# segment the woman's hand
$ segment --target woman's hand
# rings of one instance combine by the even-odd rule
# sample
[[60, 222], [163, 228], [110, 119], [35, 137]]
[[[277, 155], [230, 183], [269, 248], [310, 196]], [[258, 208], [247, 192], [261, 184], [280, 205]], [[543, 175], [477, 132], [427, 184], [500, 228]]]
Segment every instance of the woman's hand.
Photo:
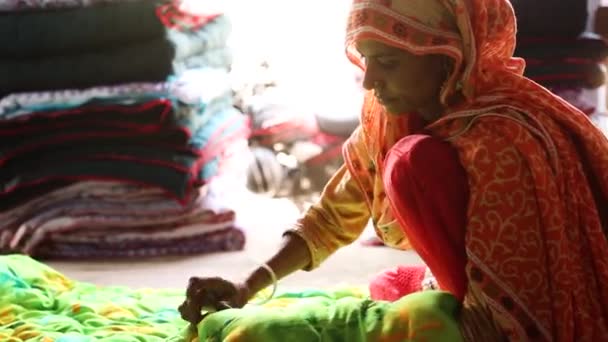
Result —
[[[218, 277], [209, 278], [191, 277], [186, 294], [187, 298], [179, 308], [182, 318], [191, 323], [195, 327], [203, 318], [201, 310], [216, 311], [231, 308], [241, 308], [259, 291], [273, 284], [273, 280], [278, 280], [285, 276], [303, 268], [311, 263], [311, 256], [306, 243], [302, 238], [294, 234], [288, 234], [285, 239], [283, 245], [277, 253], [266, 263], [266, 267], [258, 267], [241, 283], [229, 281]], [[272, 269], [270, 273], [267, 268]], [[274, 277], [270, 274], [274, 272]]]
[[218, 277], [209, 278], [191, 277], [186, 293], [186, 299], [179, 309], [182, 318], [195, 326], [201, 321], [203, 317], [201, 313], [202, 310], [214, 311], [218, 311], [229, 308], [241, 308], [247, 303], [250, 293], [246, 285], [232, 282]]

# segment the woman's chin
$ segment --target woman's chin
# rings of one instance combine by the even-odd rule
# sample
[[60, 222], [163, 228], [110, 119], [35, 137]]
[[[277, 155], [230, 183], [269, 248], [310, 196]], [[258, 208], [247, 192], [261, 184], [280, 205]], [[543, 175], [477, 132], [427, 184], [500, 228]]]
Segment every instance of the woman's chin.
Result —
[[410, 114], [417, 111], [417, 106], [411, 105], [404, 101], [398, 100], [390, 100], [392, 101], [379, 102], [384, 108], [387, 113], [394, 115], [405, 115]]
[[406, 115], [411, 113], [415, 111], [413, 110], [408, 110], [407, 108], [403, 108], [403, 106], [399, 106], [383, 105], [385, 110], [388, 114], [395, 115]]

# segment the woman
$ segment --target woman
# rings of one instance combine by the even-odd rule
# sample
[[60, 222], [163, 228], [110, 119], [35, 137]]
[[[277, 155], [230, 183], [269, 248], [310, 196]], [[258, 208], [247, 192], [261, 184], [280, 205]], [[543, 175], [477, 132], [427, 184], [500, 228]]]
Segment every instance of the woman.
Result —
[[[415, 249], [425, 261], [441, 289], [452, 293], [465, 304], [461, 324], [464, 335], [474, 336], [493, 327], [509, 340], [601, 341], [608, 337], [608, 243], [602, 227], [608, 227], [608, 141], [579, 111], [523, 76], [524, 61], [513, 57], [516, 27], [512, 8], [508, 0], [355, 0], [350, 15], [346, 42], [348, 58], [365, 70], [364, 86], [368, 91], [360, 126], [344, 147], [345, 164], [327, 186], [321, 199], [285, 236], [285, 245], [266, 263], [280, 278], [300, 269], [312, 270], [337, 249], [357, 239], [371, 216], [378, 235], [390, 246]], [[201, 304], [218, 306], [221, 300], [240, 307], [254, 294], [271, 283], [271, 277], [265, 266], [253, 271], [243, 282], [234, 283], [217, 278], [191, 278], [188, 297], [181, 309], [184, 318], [194, 323], [199, 321]], [[203, 288], [209, 296], [204, 304], [197, 295]]]

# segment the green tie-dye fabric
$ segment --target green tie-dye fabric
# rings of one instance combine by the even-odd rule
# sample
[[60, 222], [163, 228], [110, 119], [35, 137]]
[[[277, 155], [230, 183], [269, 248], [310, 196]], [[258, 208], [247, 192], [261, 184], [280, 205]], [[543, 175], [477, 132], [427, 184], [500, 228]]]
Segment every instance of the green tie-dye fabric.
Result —
[[283, 293], [262, 306], [251, 304], [240, 310], [227, 310], [208, 315], [198, 327], [198, 336], [189, 336], [188, 324], [181, 320], [177, 308], [184, 298], [184, 290], [137, 290], [124, 287], [101, 287], [69, 279], [58, 272], [24, 255], [0, 256], [0, 341], [7, 342], [35, 341], [44, 342], [76, 342], [103, 341], [107, 342], [206, 341], [290, 341], [461, 341], [456, 318], [458, 304], [452, 296], [439, 292], [426, 292], [408, 296], [395, 303], [370, 301], [366, 292], [355, 288], [331, 291], [307, 291]]

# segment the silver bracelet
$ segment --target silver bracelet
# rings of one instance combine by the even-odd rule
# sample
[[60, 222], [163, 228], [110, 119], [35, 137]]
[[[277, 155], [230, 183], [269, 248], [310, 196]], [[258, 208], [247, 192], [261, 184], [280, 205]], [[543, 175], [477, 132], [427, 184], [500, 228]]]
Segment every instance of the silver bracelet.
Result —
[[273, 284], [273, 288], [271, 293], [269, 297], [261, 301], [256, 303], [252, 303], [252, 304], [257, 305], [263, 305], [267, 303], [274, 298], [275, 295], [277, 290], [278, 284], [278, 280], [274, 271], [268, 264], [264, 263], [260, 265], [260, 267], [266, 270], [269, 274], [272, 280]]

